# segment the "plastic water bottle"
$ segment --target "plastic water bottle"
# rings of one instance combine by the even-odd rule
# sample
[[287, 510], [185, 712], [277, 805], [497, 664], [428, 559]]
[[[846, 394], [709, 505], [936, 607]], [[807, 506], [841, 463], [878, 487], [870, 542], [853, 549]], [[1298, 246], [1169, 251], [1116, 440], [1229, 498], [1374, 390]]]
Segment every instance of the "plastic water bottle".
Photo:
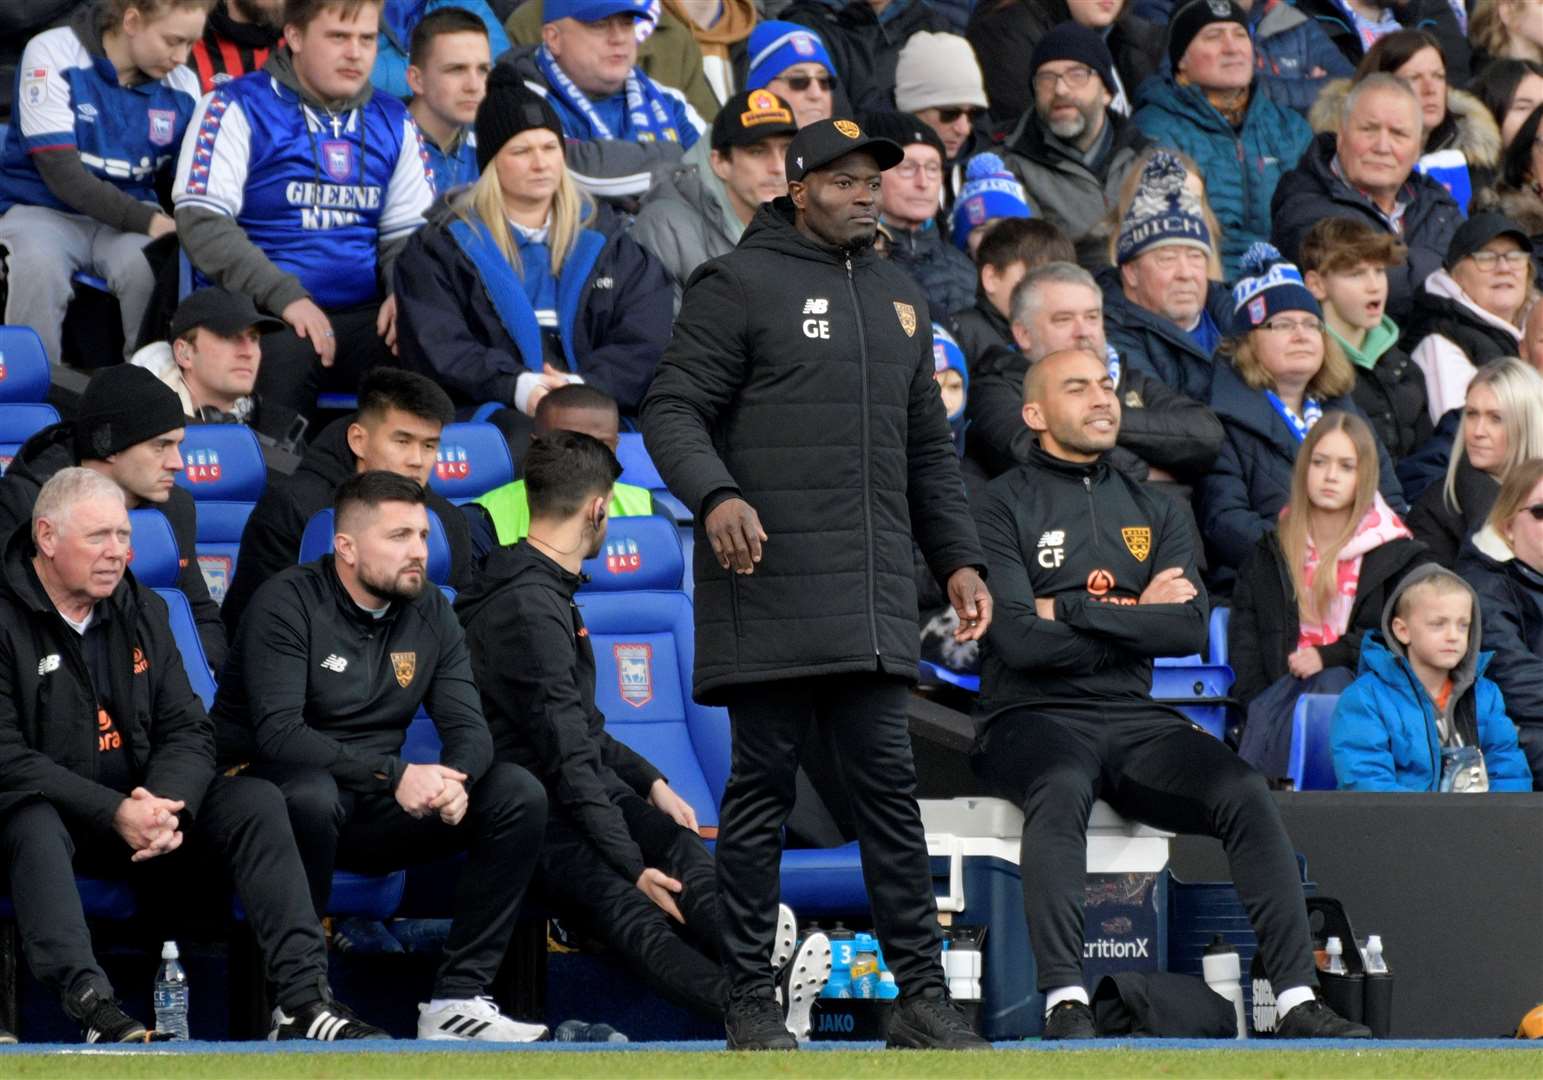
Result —
[[878, 947], [876, 939], [868, 933], [858, 933], [854, 940], [855, 955], [850, 969], [851, 973], [852, 997], [871, 999], [876, 998], [878, 993]]
[[189, 1000], [188, 976], [179, 961], [178, 945], [173, 941], [165, 941], [161, 952], [162, 962], [158, 970], [153, 990], [155, 1025], [158, 1033], [169, 1038], [184, 1040], [189, 1038], [188, 1016]]
[[603, 1023], [589, 1023], [575, 1019], [570, 1019], [559, 1024], [554, 1033], [554, 1041], [569, 1042], [626, 1043], [630, 1040], [626, 1035]]
[[977, 1001], [981, 999], [982, 956], [977, 939], [972, 931], [960, 929], [955, 931], [947, 941], [942, 955], [950, 997], [957, 1001]]
[[1331, 974], [1344, 975], [1348, 973], [1343, 957], [1343, 946], [1341, 940], [1338, 936], [1331, 936], [1327, 939], [1325, 950], [1327, 961], [1326, 971]]
[[879, 974], [878, 995], [879, 1000], [891, 1000], [898, 999], [900, 993], [898, 985], [892, 972], [883, 969]]
[[1204, 978], [1208, 986], [1215, 992], [1232, 1003], [1236, 1018], [1238, 1039], [1247, 1039], [1247, 1024], [1245, 1016], [1243, 991], [1241, 985], [1241, 968], [1239, 954], [1217, 934], [1203, 956], [1202, 963]]
[[1380, 935], [1368, 935], [1364, 953], [1364, 965], [1367, 976], [1389, 974], [1389, 968], [1383, 950], [1383, 945]]

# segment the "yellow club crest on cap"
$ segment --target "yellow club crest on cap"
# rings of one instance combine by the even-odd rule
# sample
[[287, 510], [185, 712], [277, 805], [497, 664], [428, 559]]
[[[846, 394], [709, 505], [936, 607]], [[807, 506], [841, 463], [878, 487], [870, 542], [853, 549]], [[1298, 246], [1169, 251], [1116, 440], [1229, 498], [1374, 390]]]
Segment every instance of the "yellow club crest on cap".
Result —
[[850, 139], [857, 139], [861, 137], [861, 131], [856, 123], [848, 120], [834, 120], [834, 126], [837, 131], [844, 136]]
[[740, 126], [747, 128], [769, 123], [794, 124], [793, 114], [787, 108], [783, 107], [776, 95], [766, 90], [755, 90], [747, 98], [747, 111], [740, 114]]

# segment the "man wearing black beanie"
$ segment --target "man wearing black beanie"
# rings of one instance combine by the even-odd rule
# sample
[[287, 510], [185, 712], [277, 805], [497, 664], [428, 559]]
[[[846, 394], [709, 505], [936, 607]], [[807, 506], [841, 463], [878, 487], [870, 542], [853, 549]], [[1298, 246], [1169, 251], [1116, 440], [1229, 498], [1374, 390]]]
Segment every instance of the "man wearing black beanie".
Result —
[[209, 664], [217, 673], [225, 661], [227, 642], [218, 607], [210, 597], [196, 554], [196, 509], [192, 497], [173, 480], [184, 466], [179, 449], [186, 422], [178, 395], [145, 368], [123, 363], [98, 370], [81, 398], [77, 417], [40, 430], [22, 446], [0, 482], [0, 534], [29, 521], [40, 488], [60, 469], [79, 464], [110, 477], [122, 490], [130, 509], [152, 507], [166, 515], [177, 541], [180, 569], [178, 587], [189, 600]]

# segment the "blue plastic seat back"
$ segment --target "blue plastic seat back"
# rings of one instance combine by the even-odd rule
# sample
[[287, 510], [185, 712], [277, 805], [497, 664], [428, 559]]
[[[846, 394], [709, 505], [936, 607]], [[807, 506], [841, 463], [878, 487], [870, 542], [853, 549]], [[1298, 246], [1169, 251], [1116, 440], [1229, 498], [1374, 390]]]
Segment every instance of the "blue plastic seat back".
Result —
[[470, 501], [514, 479], [513, 461], [506, 438], [495, 425], [482, 421], [454, 422], [443, 429], [430, 484], [433, 489], [456, 505]]
[[[333, 525], [333, 510], [328, 508], [316, 512], [307, 523], [301, 539], [299, 563], [308, 563], [332, 552], [335, 532]], [[431, 583], [442, 585], [449, 581], [451, 570], [451, 559], [449, 543], [443, 525], [435, 511], [427, 510], [429, 525], [427, 573]]]
[[30, 326], [16, 325], [0, 325], [0, 403], [40, 403], [46, 400], [50, 384], [49, 364], [40, 338]]
[[1332, 721], [1339, 695], [1332, 694], [1305, 694], [1298, 698], [1293, 714], [1292, 735], [1287, 774], [1297, 790], [1335, 790], [1338, 786], [1332, 758], [1331, 737]]
[[651, 490], [663, 490], [665, 485], [645, 446], [642, 434], [638, 432], [629, 431], [621, 433], [616, 455], [623, 471], [618, 481]]
[[685, 566], [678, 529], [671, 521], [657, 516], [609, 518], [606, 538], [602, 551], [596, 558], [584, 561], [583, 571], [591, 579], [582, 588], [588, 592], [605, 592], [658, 590], [677, 591], [681, 589]]
[[142, 585], [153, 588], [177, 588], [180, 571], [180, 558], [175, 536], [168, 519], [157, 509], [146, 508], [129, 511], [132, 534], [129, 568]]
[[181, 449], [185, 467], [176, 481], [201, 503], [208, 501], [228, 501], [254, 503], [261, 497], [267, 483], [267, 468], [260, 443], [250, 427], [239, 424], [196, 424], [187, 426]]
[[40, 430], [59, 422], [59, 415], [52, 405], [44, 403], [0, 402], [0, 476], [9, 467], [10, 463], [27, 439]]
[[212, 707], [216, 687], [189, 602], [180, 589], [159, 587], [153, 590], [167, 603], [169, 624], [175, 642], [181, 654], [184, 668], [193, 691], [200, 697], [206, 710]]
[[694, 643], [693, 617], [690, 602], [679, 592], [580, 593], [579, 602], [596, 658], [596, 706], [605, 714], [607, 731], [652, 762], [668, 778], [672, 787], [695, 808], [700, 824], [714, 826], [729, 767], [729, 725], [726, 711], [697, 705], [690, 696]]
[[1230, 608], [1224, 607], [1212, 608], [1209, 625], [1209, 662], [1213, 664], [1228, 665], [1230, 653], [1228, 635], [1230, 626]]

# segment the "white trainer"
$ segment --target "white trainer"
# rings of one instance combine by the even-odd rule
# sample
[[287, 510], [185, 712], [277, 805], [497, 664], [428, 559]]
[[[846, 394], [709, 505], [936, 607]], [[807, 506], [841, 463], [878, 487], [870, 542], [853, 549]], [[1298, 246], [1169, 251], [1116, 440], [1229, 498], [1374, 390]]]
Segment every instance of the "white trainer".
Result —
[[417, 1032], [418, 1039], [444, 1041], [478, 1041], [524, 1043], [539, 1041], [547, 1036], [548, 1030], [544, 1025], [519, 1022], [504, 1016], [490, 997], [480, 996], [474, 998], [446, 1001], [437, 1008], [430, 1008], [434, 1003], [420, 1004]]
[[832, 970], [833, 958], [832, 949], [828, 936], [823, 932], [815, 932], [806, 937], [785, 970], [780, 982], [785, 1011], [785, 1027], [797, 1040], [806, 1041], [810, 1038], [812, 1006], [826, 987]]

